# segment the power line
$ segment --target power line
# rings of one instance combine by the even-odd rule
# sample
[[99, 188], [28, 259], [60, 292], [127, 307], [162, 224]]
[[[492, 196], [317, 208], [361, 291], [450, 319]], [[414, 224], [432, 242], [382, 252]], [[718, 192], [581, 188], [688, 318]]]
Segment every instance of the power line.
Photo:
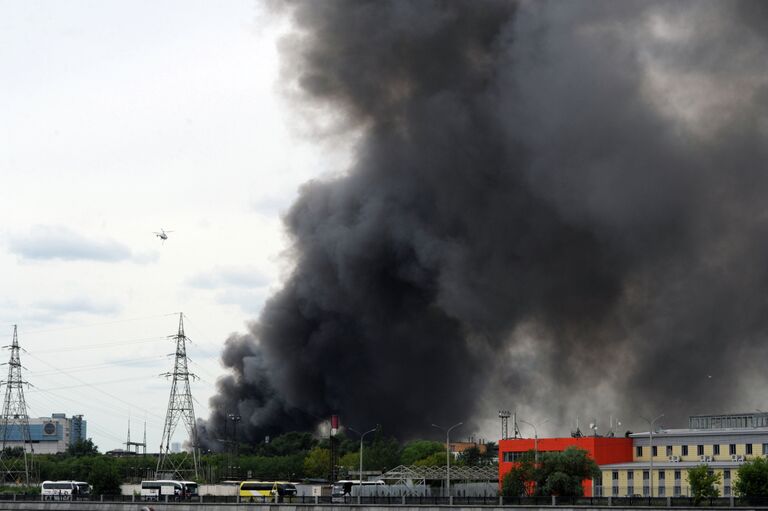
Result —
[[25, 331], [24, 334], [27, 335], [40, 333], [57, 332], [65, 330], [69, 330], [83, 328], [89, 328], [97, 326], [101, 326], [117, 324], [121, 323], [139, 321], [149, 319], [159, 319], [157, 318], [172, 316], [178, 314], [177, 312], [158, 315], [128, 318], [120, 320], [116, 320], [107, 322], [92, 323], [88, 324], [76, 325], [65, 327], [61, 327], [50, 329], [37, 330]]
[[[124, 400], [105, 391], [89, 383], [84, 381], [77, 377], [46, 362], [38, 357], [30, 354], [30, 356], [54, 369], [63, 374], [95, 390], [113, 399], [121, 402], [133, 408], [139, 409], [143, 409], [143, 408], [134, 404]], [[152, 414], [153, 415], [159, 418], [159, 416]]]

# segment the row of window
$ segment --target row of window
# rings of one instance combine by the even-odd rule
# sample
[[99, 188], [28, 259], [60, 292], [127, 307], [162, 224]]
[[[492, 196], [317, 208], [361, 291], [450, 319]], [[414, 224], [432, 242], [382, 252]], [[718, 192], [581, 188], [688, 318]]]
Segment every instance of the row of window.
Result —
[[[713, 444], [713, 455], [721, 455], [721, 445], [717, 444]], [[753, 454], [753, 444], [745, 444], [745, 452], [748, 456]], [[728, 450], [730, 455], [736, 455], [736, 444], [728, 444]], [[644, 446], [636, 446], [636, 453], [637, 457], [643, 457]], [[689, 456], [689, 445], [682, 445], [682, 456]], [[704, 455], [704, 445], [697, 445], [696, 448], [698, 456]], [[762, 455], [768, 455], [768, 443], [762, 443]], [[666, 455], [669, 456], [673, 455], [673, 447], [668, 445], [666, 447]], [[652, 456], [658, 456], [658, 446], [653, 445], [652, 448]]]
[[[665, 481], [666, 477], [666, 470], [658, 470], [657, 477], [659, 481]], [[725, 469], [727, 470], [723, 470], [723, 480], [728, 482], [731, 478], [731, 470]], [[681, 470], [674, 470], [674, 477], [675, 481], [681, 481]], [[643, 470], [642, 473], [644, 482], [650, 480], [649, 474], [649, 470]], [[619, 481], [619, 471], [614, 470], [612, 473], [612, 481]], [[627, 481], [634, 481], [634, 471], [631, 470], [627, 472]], [[713, 470], [709, 470], [710, 474], [712, 474]]]
[[[615, 497], [624, 496], [637, 496], [650, 497], [650, 486], [643, 486], [642, 490], [642, 494], [636, 493], [634, 486], [629, 486], [625, 488], [620, 488], [617, 486], [613, 486], [611, 490], [611, 495]], [[677, 485], [673, 487], [672, 497], [679, 497], [683, 496], [682, 486]], [[660, 486], [656, 488], [655, 496], [662, 497], [666, 497], [666, 486]], [[731, 486], [723, 486], [723, 496], [727, 497], [731, 495]], [[603, 496], [604, 494], [602, 487], [596, 487], [596, 496]]]

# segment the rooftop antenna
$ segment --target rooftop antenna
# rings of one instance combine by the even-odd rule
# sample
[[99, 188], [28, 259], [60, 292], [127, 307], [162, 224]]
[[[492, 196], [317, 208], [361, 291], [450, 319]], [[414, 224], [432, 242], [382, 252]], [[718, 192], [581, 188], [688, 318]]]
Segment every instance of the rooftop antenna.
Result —
[[20, 348], [18, 344], [17, 325], [14, 325], [12, 344], [3, 348], [10, 350], [10, 355], [7, 380], [0, 382], [6, 386], [6, 390], [3, 404], [2, 417], [0, 421], [0, 476], [5, 483], [15, 483], [22, 482], [26, 485], [34, 484], [33, 458], [34, 450], [30, 435], [29, 420], [24, 394], [24, 385], [29, 385], [21, 376], [22, 367], [19, 354]]
[[[156, 474], [157, 478], [178, 479], [197, 479], [199, 475], [199, 448], [193, 402], [189, 380], [197, 377], [188, 371], [188, 359], [186, 351], [186, 341], [189, 339], [185, 336], [183, 322], [183, 313], [179, 313], [178, 334], [168, 337], [176, 343], [175, 359], [173, 371], [162, 375], [172, 378], [170, 396], [161, 441]], [[186, 451], [181, 455], [171, 456], [171, 440], [179, 422], [182, 422], [188, 433], [191, 446], [191, 452]]]

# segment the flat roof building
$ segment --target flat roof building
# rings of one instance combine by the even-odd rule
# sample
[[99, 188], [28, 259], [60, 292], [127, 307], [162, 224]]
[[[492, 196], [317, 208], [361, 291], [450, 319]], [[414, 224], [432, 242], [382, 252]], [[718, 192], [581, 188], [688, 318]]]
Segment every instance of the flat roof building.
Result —
[[[764, 420], [767, 414], [759, 413], [708, 415], [690, 416], [688, 429], [661, 429], [654, 431], [651, 439], [650, 431], [630, 434], [633, 444], [632, 461], [601, 465], [602, 479], [595, 493], [605, 496], [626, 496], [635, 495], [665, 497], [688, 496], [690, 492], [687, 476], [687, 470], [703, 464], [708, 466], [712, 472], [720, 474], [719, 490], [722, 496], [731, 496], [738, 468], [750, 458], [767, 456], [768, 452], [768, 428]], [[730, 424], [737, 427], [722, 427]]]
[[30, 442], [24, 443], [21, 426], [17, 424], [8, 424], [6, 445], [11, 448], [24, 446], [27, 452], [33, 452], [37, 454], [53, 454], [66, 452], [69, 446], [73, 445], [79, 440], [86, 440], [86, 429], [87, 423], [81, 414], [68, 418], [62, 413], [53, 413], [51, 417], [29, 418]]

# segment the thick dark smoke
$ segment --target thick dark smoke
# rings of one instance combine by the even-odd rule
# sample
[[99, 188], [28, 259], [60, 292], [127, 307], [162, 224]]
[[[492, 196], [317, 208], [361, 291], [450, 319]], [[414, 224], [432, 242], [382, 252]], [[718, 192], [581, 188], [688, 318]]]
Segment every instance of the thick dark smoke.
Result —
[[337, 179], [307, 183], [285, 219], [296, 264], [283, 289], [271, 298], [248, 335], [228, 339], [222, 358], [233, 374], [221, 380], [206, 431], [210, 439], [221, 437], [223, 413], [240, 412], [246, 439], [311, 425], [334, 411], [349, 424], [365, 428], [377, 423], [404, 437], [425, 434], [433, 423], [465, 422], [469, 432], [498, 408], [518, 407], [552, 419], [561, 434], [574, 414], [625, 414], [628, 423], [645, 413], [665, 412], [669, 425], [680, 425], [688, 413], [722, 412], [766, 406], [749, 391], [765, 384], [762, 368], [768, 327], [768, 135], [767, 9], [762, 2], [573, 2], [324, 0], [295, 2], [281, 12], [295, 20], [295, 33], [283, 42], [287, 89], [298, 88], [305, 104], [336, 115], [338, 134], [361, 135], [352, 168]]

